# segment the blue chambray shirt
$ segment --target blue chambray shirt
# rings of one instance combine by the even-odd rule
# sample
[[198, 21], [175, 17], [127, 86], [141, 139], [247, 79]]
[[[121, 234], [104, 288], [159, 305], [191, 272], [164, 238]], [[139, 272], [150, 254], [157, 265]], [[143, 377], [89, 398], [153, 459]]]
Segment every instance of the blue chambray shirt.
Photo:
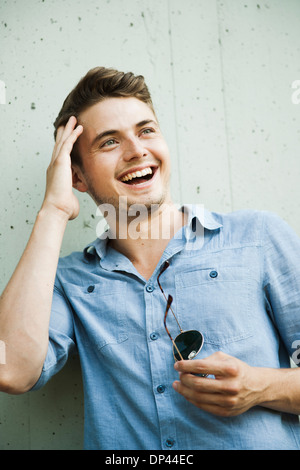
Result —
[[[228, 214], [211, 213], [190, 205], [188, 224], [169, 243], [151, 278], [147, 282], [127, 258], [110, 247], [105, 240], [98, 239], [85, 250], [60, 259], [55, 284], [49, 334], [49, 348], [41, 376], [34, 389], [41, 388], [65, 363], [70, 353], [77, 351], [81, 360], [85, 400], [85, 449], [142, 449], [155, 450], [238, 449], [300, 449], [299, 417], [256, 406], [239, 416], [228, 418], [218, 417], [198, 409], [173, 390], [172, 383], [179, 377], [174, 368], [172, 344], [165, 330], [163, 322], [166, 302], [156, 282], [157, 274], [166, 259], [171, 265], [162, 275], [160, 279], [165, 292], [172, 295], [174, 308], [183, 330], [197, 329], [203, 333], [206, 342], [197, 358], [204, 358], [219, 350], [238, 358], [252, 366], [278, 368], [290, 367], [289, 356], [297, 357], [297, 348], [300, 338], [300, 241], [288, 225], [277, 216], [268, 212], [240, 211]], [[176, 322], [171, 313], [167, 320], [169, 329], [175, 337], [179, 331]]]

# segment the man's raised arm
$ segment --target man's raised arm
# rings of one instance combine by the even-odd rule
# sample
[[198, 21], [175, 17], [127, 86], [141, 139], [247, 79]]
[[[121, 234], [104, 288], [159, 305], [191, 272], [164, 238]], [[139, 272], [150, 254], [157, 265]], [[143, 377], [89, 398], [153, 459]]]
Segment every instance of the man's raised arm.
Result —
[[76, 117], [71, 117], [66, 126], [58, 129], [56, 141], [51, 161], [47, 171], [47, 182], [44, 200], [35, 222], [30, 238], [22, 256], [12, 276], [0, 298], [0, 340], [5, 349], [5, 363], [0, 363], [0, 391], [16, 394], [25, 392], [31, 388], [39, 378], [47, 351], [48, 343], [48, 331], [55, 276], [63, 237], [68, 220], [76, 218], [79, 212], [79, 203], [72, 190], [72, 175], [70, 154], [74, 144], [83, 130], [82, 126], [76, 126]]

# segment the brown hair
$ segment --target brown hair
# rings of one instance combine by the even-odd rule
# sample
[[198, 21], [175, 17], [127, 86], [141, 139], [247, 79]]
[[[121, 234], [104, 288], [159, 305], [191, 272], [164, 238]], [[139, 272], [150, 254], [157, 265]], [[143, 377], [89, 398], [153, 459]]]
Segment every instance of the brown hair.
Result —
[[[54, 123], [55, 130], [53, 135], [56, 139], [57, 129], [61, 126], [65, 126], [71, 116], [78, 118], [79, 114], [91, 106], [107, 98], [116, 97], [134, 97], [146, 103], [155, 114], [151, 97], [143, 76], [140, 75], [136, 76], [131, 72], [124, 73], [111, 68], [97, 67], [92, 69], [80, 80], [76, 86], [70, 93], [65, 100], [61, 109]], [[71, 155], [73, 163], [80, 163], [80, 157], [74, 148]]]

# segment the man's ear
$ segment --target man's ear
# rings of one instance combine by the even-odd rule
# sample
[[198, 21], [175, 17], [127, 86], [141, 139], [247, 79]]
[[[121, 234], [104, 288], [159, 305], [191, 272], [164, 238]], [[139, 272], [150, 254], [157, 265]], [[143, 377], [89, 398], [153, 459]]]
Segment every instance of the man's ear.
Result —
[[72, 184], [75, 189], [81, 192], [87, 192], [88, 188], [88, 186], [86, 182], [82, 172], [78, 166], [76, 165], [72, 165]]

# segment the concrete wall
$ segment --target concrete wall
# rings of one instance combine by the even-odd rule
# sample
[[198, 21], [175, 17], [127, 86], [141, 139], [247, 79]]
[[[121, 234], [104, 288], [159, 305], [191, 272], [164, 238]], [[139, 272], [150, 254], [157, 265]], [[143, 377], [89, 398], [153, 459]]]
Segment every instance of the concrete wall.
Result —
[[[144, 75], [152, 92], [160, 122], [171, 150], [173, 161], [172, 191], [176, 202], [203, 203], [210, 209], [226, 212], [242, 208], [266, 209], [277, 212], [300, 234], [299, 202], [300, 190], [299, 135], [300, 101], [300, 46], [300, 0], [294, 0], [59, 0], [0, 0], [0, 144], [1, 174], [0, 241], [0, 291], [4, 288], [24, 248], [44, 194], [45, 173], [53, 148], [53, 122], [65, 96], [87, 70], [97, 65], [110, 66]], [[21, 396], [10, 396], [0, 393], [0, 449], [78, 449], [82, 448], [83, 398], [78, 360], [74, 359], [41, 391]], [[79, 195], [81, 206], [80, 217], [69, 223], [62, 248], [62, 255], [81, 248], [95, 237], [95, 227], [99, 221], [93, 203], [84, 195]]]

